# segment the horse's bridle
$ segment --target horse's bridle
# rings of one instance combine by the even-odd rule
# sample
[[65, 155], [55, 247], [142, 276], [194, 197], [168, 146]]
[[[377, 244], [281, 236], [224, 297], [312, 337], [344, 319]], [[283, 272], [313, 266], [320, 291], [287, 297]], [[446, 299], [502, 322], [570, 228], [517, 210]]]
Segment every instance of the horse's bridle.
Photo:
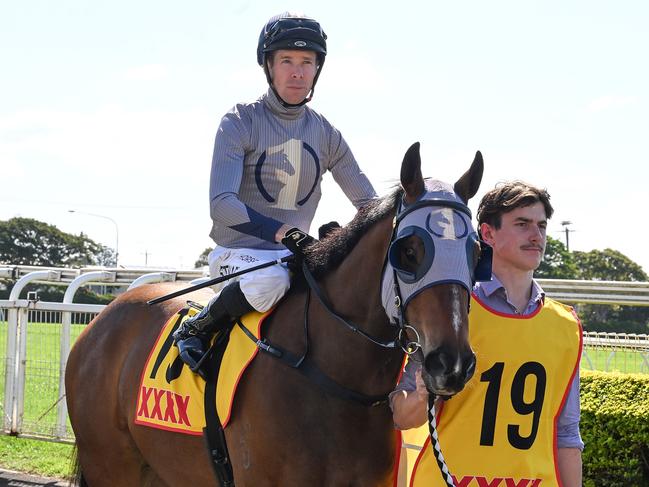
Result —
[[[370, 396], [350, 389], [336, 382], [324, 373], [307, 357], [309, 348], [308, 331], [308, 314], [311, 291], [315, 294], [319, 302], [327, 312], [351, 331], [360, 335], [375, 345], [388, 349], [396, 349], [398, 345], [406, 354], [411, 355], [421, 349], [419, 334], [415, 328], [406, 322], [401, 291], [396, 268], [392, 266], [393, 274], [394, 300], [399, 319], [395, 322], [390, 319], [390, 324], [398, 326], [397, 338], [388, 342], [374, 337], [349, 320], [337, 313], [323, 292], [306, 264], [303, 260], [301, 268], [308, 285], [304, 316], [305, 350], [301, 357], [270, 343], [265, 339], [259, 340], [237, 319], [237, 323], [241, 328], [256, 344], [260, 349], [300, 372], [327, 392], [342, 399], [349, 400], [371, 407], [386, 403], [388, 399], [388, 394]], [[393, 221], [393, 229], [383, 265], [381, 284], [385, 278], [385, 271], [388, 264], [388, 257], [391, 245], [395, 242], [400, 222], [412, 212], [427, 207], [446, 207], [462, 212], [471, 219], [471, 212], [467, 206], [456, 201], [431, 198], [416, 203], [398, 212]], [[435, 419], [435, 396], [430, 394], [428, 404], [428, 413], [429, 431], [437, 462], [446, 484], [450, 487], [454, 486], [454, 482], [443, 457], [439, 443]], [[412, 341], [407, 341], [407, 331], [411, 329], [416, 338]]]
[[[419, 334], [416, 329], [406, 321], [405, 315], [404, 302], [396, 268], [392, 266], [393, 276], [393, 283], [394, 305], [397, 311], [397, 322], [390, 322], [399, 328], [397, 341], [406, 355], [413, 355], [421, 346]], [[402, 209], [402, 202], [400, 202], [399, 207], [393, 221], [393, 228], [389, 245], [384, 262], [382, 275], [384, 274], [388, 263], [388, 257], [390, 253], [390, 248], [397, 238], [399, 224], [403, 221], [405, 217], [418, 210], [429, 207], [434, 207], [449, 208], [460, 212], [468, 216], [469, 220], [472, 218], [472, 214], [468, 206], [457, 201], [439, 198], [428, 198], [414, 203]], [[414, 340], [408, 341], [407, 331], [412, 330], [416, 338]]]
[[[399, 312], [399, 318], [397, 322], [389, 322], [398, 328], [397, 335], [393, 340], [387, 341], [374, 337], [363, 330], [359, 326], [337, 313], [321, 289], [305, 262], [302, 262], [302, 271], [306, 281], [320, 303], [327, 311], [327, 312], [351, 331], [358, 334], [378, 346], [392, 350], [398, 346], [408, 355], [415, 353], [417, 349], [421, 348], [419, 335], [416, 329], [406, 322], [401, 291], [397, 277], [397, 271], [393, 268], [394, 278], [394, 303]], [[460, 202], [438, 198], [429, 198], [415, 203], [401, 210], [398, 209], [393, 221], [393, 228], [384, 261], [382, 276], [387, 266], [389, 249], [396, 239], [399, 224], [406, 216], [415, 211], [427, 207], [444, 207], [454, 209], [465, 214], [470, 218], [472, 217], [470, 209]], [[407, 341], [407, 330], [412, 330], [416, 337], [416, 341]]]
[[[397, 340], [384, 341], [384, 340], [374, 337], [360, 328], [359, 326], [336, 312], [326, 296], [325, 296], [317, 282], [308, 268], [306, 262], [302, 262], [302, 272], [309, 286], [309, 290], [313, 292], [322, 306], [327, 312], [351, 331], [360, 335], [372, 343], [378, 346], [389, 349], [394, 349], [399, 345]], [[308, 307], [308, 300], [307, 302], [307, 309]]]
[[[237, 324], [259, 349], [284, 363], [284, 364], [301, 372], [327, 392], [342, 399], [351, 400], [366, 406], [374, 406], [387, 402], [388, 394], [374, 395], [367, 395], [350, 389], [336, 382], [320, 370], [308, 357], [309, 348], [308, 327], [308, 315], [311, 291], [313, 292], [321, 305], [329, 314], [348, 329], [374, 344], [385, 349], [394, 349], [401, 348], [406, 354], [411, 355], [421, 348], [419, 335], [416, 329], [406, 322], [400, 288], [397, 277], [397, 272], [394, 268], [394, 300], [399, 313], [399, 318], [396, 322], [390, 321], [390, 324], [398, 328], [395, 338], [387, 341], [373, 336], [362, 329], [356, 324], [336, 312], [329, 300], [320, 287], [308, 267], [307, 263], [303, 261], [301, 265], [302, 272], [308, 285], [304, 317], [305, 348], [303, 354], [299, 356], [274, 344], [270, 343], [267, 339], [258, 339], [237, 319]], [[437, 198], [430, 198], [415, 203], [398, 212], [393, 221], [393, 228], [388, 246], [388, 250], [396, 238], [399, 224], [406, 216], [415, 211], [427, 207], [447, 207], [461, 212], [471, 218], [471, 212], [467, 206], [456, 201]], [[386, 252], [382, 274], [384, 280], [388, 259], [388, 252]], [[413, 341], [408, 341], [407, 333], [410, 329], [417, 338]]]

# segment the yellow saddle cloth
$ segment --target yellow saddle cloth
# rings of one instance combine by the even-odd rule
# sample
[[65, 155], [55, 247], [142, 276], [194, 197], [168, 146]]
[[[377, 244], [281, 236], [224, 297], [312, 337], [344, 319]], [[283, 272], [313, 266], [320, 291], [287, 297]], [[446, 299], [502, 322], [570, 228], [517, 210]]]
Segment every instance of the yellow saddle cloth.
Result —
[[[201, 435], [206, 424], [205, 407], [206, 381], [192, 371], [181, 361], [171, 335], [183, 321], [198, 312], [193, 308], [184, 308], [169, 319], [163, 327], [151, 351], [143, 369], [137, 399], [135, 424], [194, 435]], [[247, 366], [257, 354], [258, 349], [255, 344], [236, 324], [230, 333], [229, 341], [223, 355], [219, 371], [215, 401], [219, 418], [223, 427], [227, 427], [237, 386]], [[263, 322], [270, 312], [263, 314], [255, 312], [247, 314], [241, 319], [245, 326], [259, 339]]]

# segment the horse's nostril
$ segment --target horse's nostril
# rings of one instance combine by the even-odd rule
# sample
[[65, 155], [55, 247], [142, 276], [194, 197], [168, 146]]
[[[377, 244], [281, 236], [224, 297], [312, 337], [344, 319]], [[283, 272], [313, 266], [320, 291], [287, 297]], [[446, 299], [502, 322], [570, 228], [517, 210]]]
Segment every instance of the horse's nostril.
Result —
[[440, 378], [444, 377], [446, 381], [457, 382], [458, 385], [462, 385], [468, 381], [474, 374], [476, 369], [476, 356], [471, 352], [460, 356], [450, 353], [443, 347], [439, 347], [426, 355], [424, 362], [424, 367], [430, 376]]
[[428, 353], [424, 361], [425, 368], [431, 376], [446, 375], [452, 370], [452, 360], [449, 355], [443, 349], [439, 348], [429, 353]]

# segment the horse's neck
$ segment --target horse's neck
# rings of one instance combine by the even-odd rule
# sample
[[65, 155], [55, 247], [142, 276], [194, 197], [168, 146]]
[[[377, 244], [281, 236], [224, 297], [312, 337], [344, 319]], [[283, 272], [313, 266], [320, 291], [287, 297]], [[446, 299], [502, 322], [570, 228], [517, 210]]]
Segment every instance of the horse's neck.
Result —
[[[385, 342], [396, 339], [396, 329], [390, 325], [381, 300], [381, 284], [382, 272], [392, 230], [391, 218], [387, 218], [372, 226], [338, 268], [325, 277], [322, 282], [323, 289], [338, 314], [352, 322], [369, 335]], [[339, 323], [334, 323], [331, 327], [335, 334], [334, 340], [338, 349], [338, 356], [345, 357], [345, 361], [352, 364], [350, 372], [355, 373], [357, 378], [362, 378], [363, 384], [375, 389], [371, 393], [381, 393], [393, 385], [391, 376], [398, 374], [401, 363], [401, 352], [385, 349], [354, 333]]]
[[366, 325], [365, 331], [379, 333], [383, 332], [388, 321], [381, 300], [381, 281], [384, 262], [390, 240], [391, 223], [387, 218], [372, 226], [336, 270], [330, 273], [324, 280], [323, 284], [337, 311], [342, 315], [347, 317], [360, 324]]

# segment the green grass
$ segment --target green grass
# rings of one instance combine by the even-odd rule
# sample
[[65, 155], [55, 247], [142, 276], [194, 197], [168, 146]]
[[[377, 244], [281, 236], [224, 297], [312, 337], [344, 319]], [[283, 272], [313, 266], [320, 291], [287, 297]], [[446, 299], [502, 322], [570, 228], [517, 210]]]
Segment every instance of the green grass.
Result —
[[637, 373], [649, 373], [649, 368], [647, 364], [649, 361], [649, 353], [625, 350], [613, 350], [600, 347], [585, 347], [582, 357], [581, 366], [582, 369], [608, 372]]
[[71, 462], [73, 446], [68, 444], [60, 444], [47, 441], [38, 441], [8, 436], [0, 436], [0, 466], [6, 469], [38, 474], [39, 475], [61, 479], [68, 477], [71, 471]]
[[[25, 390], [24, 396], [25, 402], [22, 432], [42, 435], [53, 434], [56, 426], [56, 408], [59, 397], [59, 366], [61, 323], [29, 323], [27, 337], [27, 352]], [[65, 478], [70, 474], [73, 445], [0, 435], [0, 466], [4, 468], [56, 478]], [[3, 357], [0, 361], [0, 404], [4, 405], [5, 373], [7, 362], [4, 358], [7, 339], [7, 322], [0, 322], [0, 353]], [[72, 344], [83, 328], [83, 325], [71, 325], [71, 340]], [[68, 434], [71, 439], [72, 435], [68, 420]], [[0, 407], [0, 411], [4, 417], [4, 407]]]
[[[45, 435], [55, 435], [58, 402], [64, 401], [59, 392], [59, 378], [60, 338], [62, 325], [58, 323], [29, 323], [27, 337], [27, 347], [24, 401], [24, 411], [22, 433]], [[6, 322], [0, 324], [0, 351], [4, 351], [6, 342], [7, 326]], [[4, 398], [4, 389], [6, 360], [3, 360], [0, 372], [0, 393]], [[71, 325], [71, 344], [83, 329], [83, 325]], [[68, 436], [72, 438], [68, 420]]]

